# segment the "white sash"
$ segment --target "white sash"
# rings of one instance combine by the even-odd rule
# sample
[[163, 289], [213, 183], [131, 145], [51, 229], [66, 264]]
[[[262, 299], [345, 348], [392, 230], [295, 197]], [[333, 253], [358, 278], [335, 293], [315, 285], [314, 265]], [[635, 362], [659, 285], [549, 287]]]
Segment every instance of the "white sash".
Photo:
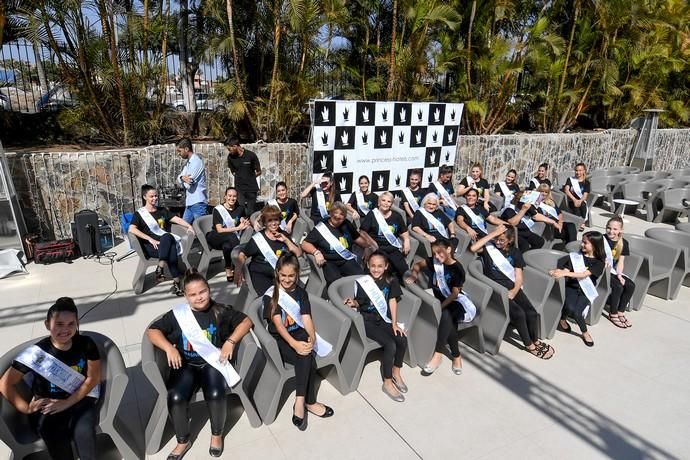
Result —
[[[54, 385], [66, 392], [72, 394], [76, 392], [87, 378], [85, 376], [68, 366], [54, 356], [46, 352], [36, 345], [32, 345], [20, 353], [15, 359], [17, 361], [28, 367], [37, 374], [44, 378]], [[99, 388], [97, 384], [86, 396], [98, 399], [100, 395]]]
[[611, 249], [608, 243], [608, 239], [605, 237], [604, 245], [607, 261], [610, 267], [611, 267], [610, 272], [612, 274], [617, 276], [618, 274], [617, 270], [615, 269], [616, 265], [616, 262], [614, 261]]
[[[498, 184], [505, 199], [504, 203], [510, 203], [509, 202], [513, 200], [512, 199], [514, 195], [514, 194], [508, 187], [505, 181], [500, 181]], [[506, 208], [505, 204], [504, 205]]]
[[534, 185], [535, 189], [538, 188], [541, 183], [536, 177], [535, 177], [531, 179], [531, 183]]
[[[137, 210], [151, 232], [160, 237], [167, 233], [161, 228], [151, 214], [145, 207], [142, 207]], [[176, 243], [176, 247], [178, 255], [182, 255], [183, 251], [181, 242], [181, 238], [177, 235], [171, 233]]]
[[[304, 324], [302, 318], [301, 310], [299, 304], [287, 293], [281, 288], [279, 291], [278, 303], [285, 313], [291, 317], [297, 325], [304, 329]], [[314, 350], [318, 356], [323, 357], [327, 356], [332, 350], [332, 345], [321, 337], [318, 333], [315, 333], [315, 343], [313, 347]], [[272, 296], [274, 292], [274, 288], [272, 285], [265, 293], [266, 296]]]
[[466, 205], [462, 205], [462, 208], [475, 225], [482, 230], [485, 234], [488, 233], [486, 225], [483, 219], [479, 215], [475, 214], [473, 210]]
[[374, 216], [376, 219], [379, 229], [389, 244], [401, 250], [402, 246], [400, 239], [396, 237], [390, 229], [382, 214], [378, 208], [373, 209]]
[[[450, 288], [449, 288], [445, 279], [445, 274], [444, 265], [438, 262], [434, 258], [434, 269], [436, 276], [437, 284], [442, 294], [447, 297], [450, 296], [451, 292]], [[465, 314], [462, 322], [471, 322], [476, 315], [477, 309], [473, 302], [464, 294], [461, 292], [457, 299], [464, 308]]]
[[505, 276], [507, 276], [511, 281], [515, 282], [515, 269], [510, 263], [504, 255], [492, 244], [487, 244], [485, 248], [493, 262]]
[[355, 294], [357, 291], [357, 283], [362, 287], [381, 317], [385, 322], [391, 324], [391, 319], [387, 316], [388, 304], [382, 291], [379, 289], [374, 280], [369, 274], [358, 278], [355, 282]]
[[188, 304], [181, 304], [173, 307], [173, 313], [184, 335], [193, 348], [195, 352], [201, 356], [206, 362], [220, 372], [225, 379], [229, 387], [232, 387], [239, 382], [240, 377], [231, 364], [227, 361], [221, 365], [220, 358], [220, 349], [211, 343], [193, 315], [191, 308]]
[[[531, 231], [535, 224], [535, 223], [530, 217], [525, 214], [521, 219], [521, 222], [525, 224], [528, 228]], [[520, 213], [519, 212], [514, 205], [511, 205], [507, 207], [518, 213]]]
[[570, 177], [570, 183], [572, 192], [575, 194], [578, 199], [581, 199], [583, 195], [582, 191], [580, 187], [579, 182], [575, 177]]
[[255, 233], [252, 237], [263, 256], [266, 261], [275, 269], [278, 259], [278, 258], [269, 245], [265, 237], [262, 233]]
[[357, 191], [356, 193], [355, 191], [356, 202], [358, 209], [365, 215], [367, 215], [370, 211], [368, 203], [364, 200], [364, 196], [362, 192], [361, 191]]
[[[598, 297], [597, 289], [589, 276], [578, 280], [581, 289], [591, 303]], [[581, 253], [577, 252], [572, 252], [569, 254], [574, 273], [581, 273], [587, 270], [584, 264], [584, 259]], [[584, 311], [583, 316], [586, 316], [589, 308], [588, 306]]]
[[466, 185], [470, 188], [475, 188], [476, 190], [476, 183], [474, 179], [470, 176], [466, 176], [466, 178], [465, 179], [468, 185]]
[[286, 231], [287, 227], [287, 223], [285, 219], [283, 218], [282, 217], [282, 209], [276, 199], [272, 199], [268, 201], [268, 205], [277, 207], [281, 212], [281, 217], [280, 228], [284, 231]]
[[214, 209], [218, 211], [223, 220], [223, 225], [227, 228], [235, 227], [235, 221], [229, 213], [229, 212], [225, 206], [221, 204], [220, 204], [214, 207]]
[[558, 219], [559, 218], [558, 213], [555, 207], [553, 207], [543, 202], [539, 204], [539, 208], [545, 212], [547, 214], [556, 219]]
[[446, 229], [440, 221], [430, 213], [426, 210], [420, 206], [419, 210], [426, 219], [444, 238], [449, 238], [448, 233]]
[[342, 259], [349, 260], [356, 259], [356, 257], [353, 253], [343, 246], [343, 245], [328, 228], [322, 221], [315, 226], [317, 230], [326, 241], [332, 249], [336, 251]]
[[326, 209], [325, 198], [324, 192], [320, 188], [316, 189], [317, 204], [319, 212], [322, 218], [324, 218], [328, 217], [328, 210]]
[[419, 208], [419, 204], [417, 200], [414, 196], [412, 192], [409, 187], [407, 187], [403, 189], [403, 193], [409, 205], [413, 212], [417, 211]]
[[433, 183], [438, 192], [441, 198], [444, 202], [446, 206], [452, 208], [450, 209], [456, 210], [457, 206], [456, 204], [448, 192], [443, 186], [439, 181]]

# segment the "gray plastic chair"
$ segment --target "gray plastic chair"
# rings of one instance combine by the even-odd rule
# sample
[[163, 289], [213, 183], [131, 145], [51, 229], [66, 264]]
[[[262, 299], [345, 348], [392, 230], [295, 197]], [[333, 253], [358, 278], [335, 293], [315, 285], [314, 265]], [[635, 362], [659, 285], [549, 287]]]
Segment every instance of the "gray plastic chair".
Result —
[[625, 237], [628, 241], [630, 246], [630, 252], [639, 255], [647, 257], [651, 268], [651, 281], [647, 293], [665, 299], [673, 299], [677, 298], [681, 284], [686, 272], [686, 264], [683, 255], [683, 249], [655, 240], [635, 235], [626, 234]]
[[[147, 271], [148, 267], [157, 267], [159, 259], [147, 256], [140, 243], [138, 238], [132, 234], [128, 234], [131, 248], [135, 250], [136, 253], [139, 257], [139, 261], [133, 277], [132, 286], [135, 293], [140, 295], [143, 291], [146, 283]], [[191, 267], [188, 261], [188, 257], [194, 238], [187, 234], [185, 228], [176, 224], [172, 224], [171, 228], [171, 232], [181, 237], [181, 243], [183, 250], [182, 260], [186, 267]]]
[[[656, 199], [658, 194], [664, 187], [662, 184], [651, 182], [647, 182], [629, 181], [628, 183], [624, 184], [622, 188], [623, 198], [636, 201], [640, 203], [637, 209], [645, 209], [647, 216], [647, 221], [650, 222], [654, 219], [654, 213], [653, 204]], [[620, 209], [616, 209], [616, 213], [620, 214]]]
[[[93, 339], [100, 351], [102, 372], [101, 395], [98, 403], [99, 419], [95, 433], [109, 435], [122, 457], [127, 460], [134, 460], [142, 457], [142, 452], [130, 427], [117, 414], [129, 380], [123, 358], [118, 347], [110, 338], [96, 332], [82, 331], [80, 333]], [[0, 438], [12, 451], [12, 458], [22, 459], [32, 454], [45, 451], [45, 444], [31, 427], [28, 416], [17, 411], [4, 397], [0, 397]], [[0, 375], [4, 374], [19, 353], [43, 338], [35, 338], [13, 348], [0, 358]], [[23, 385], [19, 392], [27, 399], [30, 395], [30, 389]]]
[[198, 269], [199, 273], [206, 277], [206, 276], [210, 263], [223, 257], [223, 252], [220, 250], [212, 249], [206, 239], [206, 234], [212, 230], [213, 215], [206, 215], [201, 217], [196, 218], [192, 224], [202, 248], [202, 254], [199, 262]]
[[600, 197], [603, 197], [608, 204], [609, 210], [613, 211], [615, 206], [613, 200], [617, 193], [621, 193], [623, 185], [629, 180], [621, 175], [592, 177], [591, 182], [590, 198], [595, 195], [590, 204], [590, 199], [588, 199], [588, 206], [594, 206]]
[[671, 222], [675, 223], [680, 217], [687, 216], [690, 206], [686, 206], [690, 200], [690, 187], [684, 188], [672, 188], [662, 191], [659, 196], [656, 205], [658, 212], [653, 222]]
[[640, 168], [636, 167], [628, 166], [618, 166], [616, 167], [612, 167], [607, 170], [608, 174], [608, 175], [621, 174], [636, 174], [640, 172]]
[[671, 173], [667, 171], [643, 171], [636, 175], [638, 181], [652, 181], [660, 179], [665, 179], [671, 176]]
[[310, 271], [305, 288], [309, 294], [313, 295], [320, 298], [324, 297], [325, 292], [327, 285], [322, 267], [318, 266], [315, 257], [311, 254], [306, 254], [310, 269]]
[[680, 169], [668, 171], [670, 173], [670, 177], [675, 179], [676, 178], [686, 178], [690, 177], [690, 168], [686, 168], [684, 169]]
[[[568, 255], [566, 252], [551, 250], [538, 249], [526, 252], [523, 256], [527, 265], [535, 268], [539, 271], [546, 273], [550, 270], [556, 268], [559, 259]], [[609, 270], [605, 270], [603, 276], [599, 277], [596, 284], [598, 295], [596, 299], [592, 302], [586, 318], [585, 319], [587, 324], [594, 325], [598, 323], [610, 294], [610, 275]], [[568, 246], [572, 248], [574, 243], [579, 242], [571, 242]], [[565, 294], [562, 299], [565, 300]]]
[[555, 203], [558, 207], [562, 207], [565, 200], [565, 194], [560, 190], [553, 188], [551, 190], [551, 194], [553, 199]]
[[651, 228], [645, 231], [645, 236], [662, 242], [676, 248], [680, 248], [683, 252], [681, 260], [679, 260], [677, 265], [679, 265], [684, 268], [685, 273], [682, 279], [682, 284], [687, 287], [690, 287], [690, 234], [682, 231], [664, 228]]
[[[161, 450], [163, 438], [168, 420], [168, 413], [167, 398], [168, 390], [166, 384], [170, 371], [165, 352], [152, 345], [145, 332], [141, 342], [141, 366], [144, 375], [153, 387], [156, 393], [155, 402], [144, 431], [146, 454], [154, 454]], [[262, 421], [251, 398], [256, 384], [255, 382], [259, 372], [263, 366], [263, 357], [251, 333], [249, 333], [241, 341], [236, 348], [234, 367], [241, 378], [240, 382], [226, 392], [238, 397], [252, 427], [259, 427]], [[203, 392], [199, 389], [190, 402], [195, 403], [204, 401]]]
[[[425, 259], [432, 256], [431, 247], [431, 243], [424, 237], [414, 230], [410, 229], [410, 238], [418, 241], [419, 245], [415, 254], [420, 257]], [[453, 227], [456, 232], [456, 236], [461, 230], [458, 225], [454, 222], [452, 222]], [[460, 246], [459, 244], [458, 251], [459, 251]]]
[[680, 223], [676, 224], [675, 228], [676, 230], [688, 233], [690, 233], [690, 222], [686, 222], [688, 223]]
[[[256, 386], [253, 397], [258, 411], [264, 424], [268, 425], [274, 422], [282, 404], [290, 392], [294, 391], [294, 379], [295, 375], [293, 366], [283, 362], [276, 340], [267, 330], [267, 324], [263, 317], [263, 302], [260, 298], [255, 300], [249, 308], [249, 315], [255, 324], [254, 332], [261, 346], [266, 362]], [[309, 295], [313, 321], [316, 330], [323, 339], [327, 341], [333, 346], [333, 350], [325, 357], [316, 357], [317, 368], [324, 377], [339, 391], [343, 394], [352, 391], [341, 361], [342, 350], [352, 323], [344, 314], [333, 308], [322, 299]]]
[[[408, 336], [408, 340], [415, 339], [415, 352], [420, 367], [425, 366], [432, 356], [435, 350], [438, 327], [442, 311], [440, 303], [428, 290], [428, 280], [424, 274], [420, 274], [418, 281], [413, 284], [407, 284], [406, 288], [421, 301], [421, 307], [415, 323], [414, 337]], [[463, 288], [464, 293], [471, 299], [477, 308], [476, 317], [469, 323], [458, 323], [457, 328], [460, 333], [460, 340], [480, 353], [484, 353], [486, 349], [484, 337], [481, 325], [482, 317], [487, 308], [491, 295], [491, 289], [487, 286], [467, 274]]]
[[[332, 283], [328, 288], [328, 296], [332, 307], [343, 313], [352, 320], [354, 330], [350, 333], [347, 345], [348, 361], [343, 363], [346, 373], [351, 379], [351, 391], [355, 391], [358, 386], [368, 354], [372, 351], [381, 348], [379, 344], [366, 336], [363, 318], [361, 314], [344, 304], [344, 299], [354, 296], [354, 284], [358, 276], [351, 276], [342, 278]], [[403, 294], [398, 304], [398, 322], [403, 323], [408, 339], [408, 346], [405, 357], [405, 363], [412, 367], [417, 366], [420, 361], [417, 354], [416, 346], [420, 337], [416, 337], [417, 319], [421, 304], [420, 300], [403, 287], [402, 290]]]

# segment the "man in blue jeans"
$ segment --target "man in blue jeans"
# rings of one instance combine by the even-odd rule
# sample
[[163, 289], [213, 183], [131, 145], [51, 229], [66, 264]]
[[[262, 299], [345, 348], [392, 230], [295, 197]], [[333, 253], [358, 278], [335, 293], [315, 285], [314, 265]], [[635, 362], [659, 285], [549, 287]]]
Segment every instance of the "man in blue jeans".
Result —
[[177, 143], [176, 148], [177, 154], [182, 158], [187, 160], [182, 171], [178, 177], [178, 181], [186, 190], [185, 210], [182, 218], [191, 225], [196, 218], [207, 215], [207, 205], [208, 199], [207, 192], [205, 167], [203, 161], [198, 155], [193, 152], [192, 144], [190, 138], [184, 138]]

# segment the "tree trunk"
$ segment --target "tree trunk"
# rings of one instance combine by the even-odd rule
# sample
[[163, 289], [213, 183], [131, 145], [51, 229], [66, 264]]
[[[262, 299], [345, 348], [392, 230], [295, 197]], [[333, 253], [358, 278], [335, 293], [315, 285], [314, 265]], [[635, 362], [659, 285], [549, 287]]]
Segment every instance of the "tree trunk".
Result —
[[230, 39], [231, 49], [233, 64], [233, 70], [235, 79], [237, 99], [244, 103], [244, 94], [240, 72], [238, 57], [235, 38], [232, 0], [226, 0], [226, 8], [228, 20]]
[[189, 4], [188, 0], [179, 0], [180, 8], [178, 26], [178, 42], [180, 61], [180, 71], [182, 83], [182, 91], [186, 110], [193, 112], [197, 111], [196, 102], [194, 95], [194, 74], [189, 72], [195, 69], [191, 62], [192, 58], [188, 46], [187, 36], [189, 23], [188, 19], [189, 13]]
[[167, 28], [170, 12], [170, 0], [166, 0], [165, 3], [166, 7], [163, 16], [165, 21], [166, 27], [164, 27], [163, 32], [161, 50], [162, 68], [160, 78], [160, 88], [157, 107], [157, 111], [160, 113], [164, 98], [167, 102], [168, 91], [167, 58], [167, 51], [168, 39]]
[[36, 67], [39, 80], [39, 84], [41, 89], [41, 94], [45, 95], [49, 90], [48, 84], [43, 63], [43, 58], [40, 45], [36, 39], [32, 40], [32, 45], [34, 53], [36, 63]]
[[271, 80], [267, 117], [265, 129], [266, 131], [271, 122], [271, 114], [276, 90], [276, 86], [278, 78], [280, 49], [280, 43], [282, 32], [282, 23], [281, 19], [282, 9], [282, 0], [277, 0], [275, 6], [274, 15], [275, 19], [274, 36], [274, 41], [273, 48], [274, 56]]
[[397, 0], [393, 0], [392, 25], [391, 23], [392, 30], [391, 47], [389, 63], [390, 72], [389, 73], [389, 78], [387, 88], [387, 100], [392, 100], [396, 81], [396, 44], [397, 22], [397, 14], [398, 2]]
[[476, 11], [476, 0], [472, 0], [472, 5], [469, 24], [468, 28], [467, 41], [466, 75], [467, 87], [467, 96], [471, 98], [472, 92], [471, 72], [472, 60], [472, 50], [471, 52], [472, 41], [473, 25], [475, 17]]
[[557, 96], [554, 103], [558, 104], [560, 100], [565, 84], [566, 77], [573, 44], [579, 11], [580, 5], [578, 0], [575, 0], [575, 10], [573, 19], [573, 23], [571, 28], [568, 45], [566, 53], [564, 67], [562, 71], [560, 84]]
[[367, 97], [366, 92], [366, 72], [368, 55], [368, 51], [370, 36], [369, 25], [367, 20], [365, 27], [366, 28], [365, 35], [365, 40], [364, 55], [362, 61], [362, 72], [361, 77], [362, 91], [362, 95], [364, 101]]

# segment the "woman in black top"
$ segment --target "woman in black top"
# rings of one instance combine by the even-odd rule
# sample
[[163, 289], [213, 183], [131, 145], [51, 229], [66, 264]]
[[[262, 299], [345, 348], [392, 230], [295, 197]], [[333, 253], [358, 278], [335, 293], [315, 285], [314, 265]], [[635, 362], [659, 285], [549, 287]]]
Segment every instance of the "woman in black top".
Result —
[[482, 177], [483, 171], [482, 167], [478, 162], [471, 167], [469, 176], [464, 177], [461, 181], [456, 190], [456, 195], [463, 196], [471, 189], [475, 189], [477, 190], [480, 203], [488, 212], [492, 212], [496, 210], [490, 202], [489, 198], [490, 186], [487, 180]]
[[353, 219], [356, 220], [363, 218], [370, 213], [369, 211], [375, 208], [378, 202], [378, 196], [374, 193], [370, 192], [370, 185], [369, 178], [365, 175], [363, 175], [358, 178], [359, 191], [362, 195], [364, 208], [360, 207], [360, 204], [357, 200], [357, 193], [352, 193], [346, 205]]
[[[558, 207], [553, 199], [550, 186], [546, 183], [542, 183], [535, 189], [541, 193], [542, 200], [537, 209], [540, 213], [547, 217], [556, 221], [557, 223], [552, 226], [553, 232], [553, 237], [563, 240], [565, 244], [576, 240], [577, 236], [577, 229], [574, 223], [564, 221], [564, 216], [560, 207]], [[553, 213], [557, 214], [554, 217]]]
[[[409, 180], [409, 189], [413, 197], [416, 201], [417, 206], [421, 206], [421, 200], [427, 194], [426, 189], [421, 188], [422, 176], [420, 170], [414, 170], [410, 173]], [[400, 197], [400, 206], [405, 210], [408, 219], [413, 219], [415, 211], [408, 201], [407, 196], [401, 192]]]
[[[566, 201], [570, 211], [571, 212], [579, 217], [586, 218], [588, 213], [587, 202], [590, 190], [590, 183], [586, 178], [586, 168], [584, 163], [578, 163], [575, 168], [575, 177], [569, 177], [563, 187], [563, 191], [566, 196]], [[577, 181], [580, 189], [580, 195], [578, 196], [574, 191], [574, 180]], [[580, 226], [580, 230], [583, 230], [584, 224]]]
[[501, 219], [505, 221], [510, 225], [516, 227], [518, 234], [518, 245], [522, 253], [532, 249], [540, 249], [545, 243], [544, 238], [537, 234], [531, 231], [530, 226], [535, 222], [543, 222], [548, 225], [553, 226], [558, 225], [558, 221], [554, 218], [550, 218], [538, 212], [536, 207], [529, 202], [520, 203], [524, 192], [519, 190], [514, 196], [512, 201], [504, 210], [501, 215]]
[[[29, 415], [31, 425], [44, 441], [51, 458], [58, 460], [75, 458], [72, 448], [72, 441], [76, 446], [79, 458], [83, 460], [94, 460], [98, 458], [96, 454], [96, 437], [95, 428], [98, 424], [97, 399], [89, 394], [101, 381], [101, 368], [100, 355], [96, 345], [90, 337], [80, 335], [78, 331], [78, 311], [72, 299], [68, 297], [61, 297], [48, 310], [45, 326], [50, 335], [36, 343], [37, 347], [80, 374], [85, 378], [76, 391], [69, 393], [40, 375], [25, 364], [15, 360], [0, 381], [0, 392], [19, 412]], [[23, 386], [24, 378], [28, 373], [33, 377], [31, 385], [31, 399], [28, 401], [23, 398], [18, 386]]]
[[[465, 197], [466, 201], [465, 205], [484, 223], [486, 229], [486, 222], [496, 225], [506, 224], [506, 222], [491, 214], [478, 202], [478, 191], [475, 189], [471, 189], [466, 192]], [[456, 212], [455, 219], [456, 224], [469, 235], [472, 241], [475, 241], [479, 238], [485, 237], [487, 233], [476, 223], [468, 213], [464, 206], [459, 206]]]
[[[450, 348], [452, 359], [451, 371], [458, 376], [462, 373], [462, 361], [458, 345], [458, 333], [457, 324], [464, 321], [465, 315], [465, 309], [458, 299], [462, 293], [462, 288], [465, 281], [465, 272], [461, 264], [453, 258], [450, 245], [442, 240], [438, 240], [431, 244], [433, 256], [414, 264], [406, 280], [407, 284], [414, 284], [417, 280], [419, 273], [424, 271], [431, 285], [434, 297], [439, 300], [441, 308], [441, 317], [439, 321], [435, 351], [431, 359], [423, 368], [426, 374], [431, 374], [439, 367], [447, 346]], [[435, 268], [436, 263], [442, 265], [445, 284], [450, 291], [448, 296], [441, 289]]]
[[[232, 264], [232, 251], [240, 242], [240, 234], [247, 228], [251, 226], [251, 222], [247, 215], [245, 208], [237, 203], [238, 196], [237, 191], [234, 187], [228, 187], [225, 192], [224, 202], [213, 210], [213, 223], [212, 230], [206, 234], [206, 238], [211, 248], [218, 250], [222, 250], [224, 259], [226, 276], [227, 281], [231, 282], [234, 276]], [[218, 207], [223, 207], [229, 216], [231, 221], [226, 223]]]
[[[158, 258], [159, 260], [155, 273], [156, 282], [162, 282], [164, 275], [164, 267], [168, 267], [174, 281], [170, 292], [178, 296], [183, 296], [180, 287], [180, 281], [181, 273], [178, 268], [178, 250], [176, 240], [170, 232], [171, 223], [182, 225], [191, 236], [195, 234], [192, 226], [179, 217], [175, 216], [165, 208], [158, 208], [158, 193], [155, 188], [149, 185], [145, 185], [140, 188], [144, 207], [135, 212], [128, 231], [137, 237], [145, 253], [150, 257]], [[145, 209], [149, 213], [163, 234], [159, 235], [154, 232], [144, 220], [142, 213]]]
[[[287, 184], [283, 181], [281, 181], [276, 184], [276, 198], [275, 202], [279, 207], [281, 211], [281, 229], [284, 221], [285, 232], [292, 236], [292, 230], [295, 222], [299, 216], [300, 213], [299, 206], [296, 200], [288, 197], [288, 193]], [[269, 204], [273, 204], [270, 201]]]
[[410, 248], [409, 234], [403, 218], [400, 214], [391, 210], [393, 199], [392, 193], [388, 192], [383, 192], [379, 198], [377, 211], [384, 219], [390, 231], [397, 240], [400, 247], [397, 247], [389, 242], [380, 227], [374, 211], [371, 212], [364, 217], [360, 225], [360, 230], [367, 233], [372, 239], [377, 248], [386, 254], [390, 263], [392, 269], [401, 282], [404, 273], [409, 269], [407, 264], [406, 257], [409, 252]]
[[[316, 334], [311, 315], [311, 307], [308, 294], [304, 289], [298, 285], [300, 268], [298, 258], [293, 254], [288, 252], [280, 256], [277, 263], [275, 282], [272, 294], [266, 293], [263, 297], [264, 317], [268, 323], [268, 329], [272, 336], [276, 339], [281, 356], [284, 362], [292, 364], [295, 370], [296, 392], [292, 423], [302, 431], [307, 428], [307, 421], [306, 412], [324, 418], [332, 416], [334, 412], [332, 408], [316, 401], [316, 366], [314, 346], [316, 339]], [[299, 306], [303, 328], [278, 303], [279, 297], [281, 291], [291, 297]]]
[[[311, 184], [304, 189], [300, 196], [301, 200], [311, 196], [311, 204], [310, 217], [315, 224], [328, 219], [331, 205], [336, 202], [341, 202], [340, 193], [336, 189], [335, 184], [333, 181], [332, 173], [324, 173], [317, 182]], [[317, 194], [317, 190], [321, 190], [324, 195], [324, 203], [326, 215], [324, 216], [319, 208]]]
[[[345, 259], [331, 245], [315, 227], [308, 234], [301, 246], [305, 252], [314, 256], [317, 265], [321, 266], [327, 283], [331, 283], [344, 276], [359, 275], [363, 273], [362, 268], [356, 257], [352, 259]], [[352, 252], [354, 244], [369, 249], [369, 242], [352, 223], [346, 220], [347, 211], [344, 204], [337, 202], [332, 205], [328, 220], [323, 223], [325, 230], [332, 234], [346, 250]]]
[[240, 251], [238, 258], [238, 264], [235, 274], [236, 283], [239, 287], [245, 279], [242, 268], [247, 258], [251, 257], [252, 259], [248, 267], [253, 287], [258, 295], [263, 295], [268, 288], [272, 286], [275, 275], [275, 267], [267, 258], [259, 245], [259, 239], [263, 239], [274, 254], [276, 259], [283, 253], [290, 251], [294, 252], [298, 257], [302, 255], [302, 249], [292, 241], [287, 233], [280, 229], [281, 213], [278, 207], [268, 205], [261, 210], [260, 220], [265, 229], [255, 234], [252, 238]]
[[607, 268], [612, 270], [611, 275], [611, 294], [609, 300], [610, 309], [609, 318], [618, 328], [627, 328], [632, 327], [631, 322], [624, 316], [630, 300], [634, 294], [635, 286], [634, 282], [623, 274], [625, 261], [625, 257], [630, 255], [629, 244], [623, 237], [623, 220], [618, 216], [614, 216], [606, 223], [606, 231], [604, 243], [608, 245], [611, 255], [610, 259], [607, 251]]
[[594, 345], [591, 335], [588, 331], [585, 319], [591, 303], [580, 285], [579, 280], [589, 277], [596, 287], [597, 280], [603, 273], [606, 257], [603, 245], [604, 239], [601, 233], [596, 231], [589, 231], [582, 235], [581, 253], [585, 266], [585, 270], [581, 272], [575, 272], [569, 255], [562, 258], [558, 261], [557, 268], [549, 271], [550, 275], [557, 279], [566, 277], [566, 285], [565, 300], [562, 312], [559, 327], [563, 332], [571, 333], [571, 328], [567, 320], [568, 316], [574, 317], [582, 333], [581, 339], [589, 348]]
[[377, 250], [369, 258], [368, 262], [369, 274], [376, 286], [382, 293], [387, 305], [386, 319], [383, 318], [358, 280], [355, 284], [355, 298], [346, 298], [344, 303], [362, 314], [367, 337], [377, 342], [383, 347], [382, 371], [384, 382], [381, 390], [396, 402], [404, 402], [403, 393], [407, 393], [408, 389], [402, 378], [401, 373], [405, 352], [407, 348], [407, 339], [403, 330], [397, 324], [397, 303], [403, 294], [399, 282], [394, 278], [388, 279], [386, 272], [388, 265], [385, 254]]
[[[513, 229], [500, 224], [496, 229], [470, 246], [472, 252], [479, 254], [482, 260], [484, 274], [488, 277], [508, 290], [508, 301], [510, 322], [517, 330], [527, 352], [541, 359], [550, 359], [556, 351], [552, 347], [539, 339], [539, 315], [522, 289], [523, 283], [523, 270], [525, 263], [520, 250], [513, 245], [515, 237]], [[500, 265], [492, 256], [493, 249], [487, 247], [492, 246], [505, 258], [512, 268], [513, 273], [512, 277], [501, 269]]]
[[500, 182], [496, 183], [494, 187], [494, 193], [505, 198], [509, 201], [511, 200], [511, 196], [514, 196], [520, 189], [516, 182], [517, 175], [517, 171], [514, 169], [510, 169], [506, 175], [505, 180], [502, 182], [507, 190], [509, 195], [507, 198], [504, 192]]
[[548, 163], [543, 163], [539, 165], [536, 176], [530, 180], [527, 186], [527, 190], [535, 190], [538, 186], [542, 184], [547, 184], [551, 188], [551, 181], [547, 177]]
[[[168, 457], [168, 460], [180, 460], [191, 448], [189, 411], [189, 401], [200, 386], [209, 411], [212, 433], [209, 454], [214, 457], [220, 457], [223, 451], [223, 431], [225, 423], [227, 407], [226, 393], [227, 383], [220, 371], [207, 362], [194, 349], [171, 310], [154, 322], [147, 331], [147, 335], [152, 344], [166, 353], [168, 365], [171, 369], [168, 381], [168, 407], [178, 444]], [[216, 348], [220, 348], [220, 363], [233, 362], [236, 346], [252, 327], [252, 322], [246, 315], [228, 306], [216, 302], [211, 299], [209, 285], [205, 278], [193, 269], [190, 269], [184, 279], [184, 294], [195, 319], [207, 338]]]
[[[427, 240], [432, 243], [438, 239], [444, 239], [452, 246], [453, 254], [459, 243], [451, 220], [439, 207], [439, 200], [437, 195], [433, 193], [428, 193], [422, 201], [422, 206], [415, 213], [410, 226], [413, 230]], [[442, 234], [426, 217], [422, 209], [427, 213], [434, 217], [441, 223], [445, 230], [446, 235]]]

